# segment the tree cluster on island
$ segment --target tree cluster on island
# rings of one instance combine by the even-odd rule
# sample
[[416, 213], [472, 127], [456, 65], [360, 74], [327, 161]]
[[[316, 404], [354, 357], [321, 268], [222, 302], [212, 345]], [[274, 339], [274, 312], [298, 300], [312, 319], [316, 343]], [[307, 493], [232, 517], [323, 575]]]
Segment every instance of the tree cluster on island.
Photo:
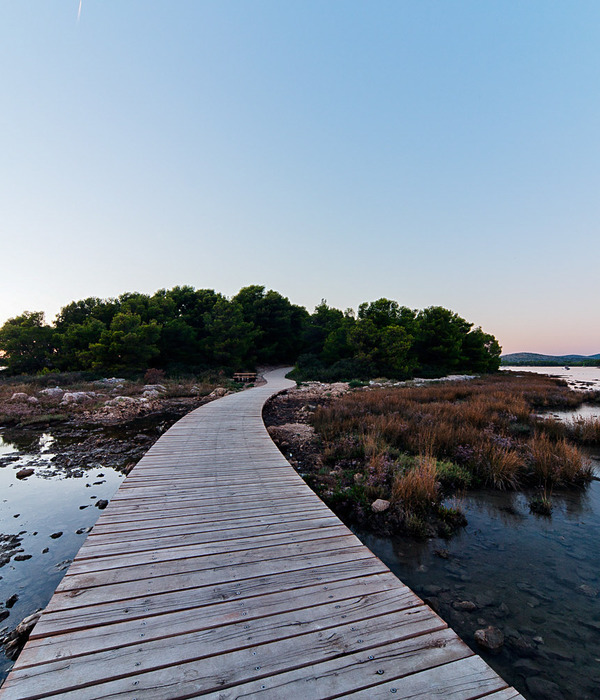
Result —
[[360, 305], [356, 314], [351, 310], [342, 311], [321, 302], [312, 314], [277, 292], [258, 285], [250, 285], [229, 298], [213, 290], [179, 286], [152, 294], [126, 293], [114, 299], [87, 298], [64, 306], [52, 324], [46, 323], [43, 312], [26, 312], [7, 321], [0, 329], [0, 362], [7, 375], [84, 371], [103, 373], [137, 373], [154, 366], [172, 374], [198, 373], [217, 369], [229, 372], [250, 369], [259, 365], [296, 364], [296, 378], [335, 381], [383, 376], [402, 380], [414, 376], [439, 376], [454, 372], [485, 373], [499, 369], [501, 349], [496, 338], [439, 305], [416, 311], [384, 298]]

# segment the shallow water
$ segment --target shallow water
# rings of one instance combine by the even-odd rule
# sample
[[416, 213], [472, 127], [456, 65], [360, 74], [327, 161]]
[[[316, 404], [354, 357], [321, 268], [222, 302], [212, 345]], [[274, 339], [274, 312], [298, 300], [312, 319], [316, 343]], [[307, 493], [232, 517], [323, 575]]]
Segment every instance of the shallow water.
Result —
[[590, 390], [600, 390], [600, 367], [572, 367], [568, 369], [563, 367], [518, 366], [502, 366], [501, 370], [516, 372], [531, 372], [559, 378], [565, 380], [573, 389]]
[[[100, 499], [111, 499], [124, 477], [113, 469], [104, 467], [78, 470], [69, 476], [50, 461], [57, 444], [51, 432], [43, 434], [22, 433], [15, 443], [4, 439], [0, 430], [0, 458], [15, 457], [13, 461], [0, 467], [0, 533], [7, 535], [21, 534], [20, 555], [31, 555], [30, 559], [17, 561], [13, 558], [0, 569], [0, 611], [9, 610], [9, 616], [0, 623], [0, 636], [13, 628], [24, 618], [47, 604], [71, 561], [85, 539], [87, 531], [96, 521], [101, 511], [93, 505]], [[0, 682], [14, 663], [0, 653]], [[17, 479], [16, 474], [22, 467], [33, 467], [36, 473], [24, 480]], [[19, 598], [12, 608], [7, 608], [6, 603], [16, 593]], [[34, 449], [33, 441], [38, 441], [41, 451]], [[51, 538], [57, 532], [62, 532], [61, 537]]]
[[[437, 540], [421, 543], [401, 538], [380, 538], [360, 532], [361, 539], [414, 591], [430, 601], [461, 637], [511, 684], [518, 688], [527, 698], [544, 697], [529, 690], [526, 679], [536, 676], [556, 683], [565, 699], [573, 700], [598, 699], [600, 684], [600, 599], [596, 596], [600, 585], [600, 548], [597, 541], [600, 528], [600, 482], [593, 482], [586, 491], [553, 496], [554, 510], [551, 519], [530, 514], [526, 495], [502, 492], [481, 492], [465, 497], [461, 505], [468, 518], [468, 527], [447, 543]], [[475, 630], [492, 624], [503, 631], [507, 641], [499, 654], [492, 654], [478, 647], [473, 637]], [[456, 611], [452, 606], [453, 601], [473, 601], [479, 606], [472, 612]]]

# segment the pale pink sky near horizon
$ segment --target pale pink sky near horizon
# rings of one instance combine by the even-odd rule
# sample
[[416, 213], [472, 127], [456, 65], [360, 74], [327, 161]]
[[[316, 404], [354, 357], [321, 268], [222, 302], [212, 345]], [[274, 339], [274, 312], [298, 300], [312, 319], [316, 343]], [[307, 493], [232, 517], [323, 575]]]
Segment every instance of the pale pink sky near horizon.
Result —
[[496, 336], [506, 352], [600, 353], [600, 326], [597, 313], [600, 203], [600, 93], [592, 87], [600, 83], [600, 4], [589, 0], [572, 3], [421, 0], [380, 0], [376, 3], [260, 0], [179, 0], [175, 11], [168, 3], [86, 1], [77, 22], [78, 3], [32, 1], [0, 5], [0, 57], [4, 71], [0, 179], [0, 323], [26, 310], [45, 310], [49, 320], [69, 301], [188, 284], [232, 295], [247, 284], [262, 284], [311, 309], [323, 298], [339, 309], [386, 296], [414, 309], [441, 304]]

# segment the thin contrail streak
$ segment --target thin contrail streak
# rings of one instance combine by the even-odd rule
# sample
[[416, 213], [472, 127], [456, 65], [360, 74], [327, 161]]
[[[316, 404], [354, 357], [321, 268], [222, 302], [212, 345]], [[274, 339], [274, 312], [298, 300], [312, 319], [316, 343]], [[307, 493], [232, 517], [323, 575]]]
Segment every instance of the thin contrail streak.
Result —
[[80, 0], [79, 5], [77, 17], [77, 21], [79, 21], [81, 13], [82, 5], [82, 0]]

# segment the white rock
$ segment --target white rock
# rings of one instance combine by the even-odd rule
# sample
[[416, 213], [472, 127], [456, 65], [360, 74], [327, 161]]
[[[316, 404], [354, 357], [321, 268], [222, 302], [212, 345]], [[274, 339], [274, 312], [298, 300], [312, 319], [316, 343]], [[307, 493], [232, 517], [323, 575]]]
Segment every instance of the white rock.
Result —
[[160, 384], [148, 384], [143, 387], [144, 392], [149, 391], [164, 392], [166, 391], [166, 387]]
[[104, 378], [93, 383], [99, 385], [122, 385], [127, 381], [123, 378], [119, 378], [114, 377], [110, 378]]
[[155, 399], [160, 397], [160, 392], [154, 389], [147, 389], [143, 392], [142, 396], [147, 399]]
[[75, 403], [76, 404], [91, 400], [96, 396], [95, 392], [65, 392], [62, 398], [61, 404], [64, 405]]
[[390, 506], [390, 501], [382, 499], [376, 499], [371, 505], [372, 510], [377, 513], [386, 511]]
[[221, 387], [217, 388], [211, 392], [210, 397], [219, 397], [224, 396], [229, 393], [228, 392], [225, 388]]
[[65, 391], [57, 386], [51, 388], [47, 388], [40, 391], [39, 394], [52, 398], [60, 398], [64, 395]]
[[11, 401], [27, 401], [29, 397], [27, 393], [21, 392], [14, 392], [11, 398]]
[[110, 406], [129, 405], [134, 404], [138, 402], [138, 400], [132, 397], [122, 396], [116, 396], [115, 398], [108, 400], [105, 404], [106, 406]]
[[38, 404], [39, 402], [39, 401], [36, 397], [32, 396], [30, 396], [29, 398], [28, 396], [27, 402], [31, 404]]

